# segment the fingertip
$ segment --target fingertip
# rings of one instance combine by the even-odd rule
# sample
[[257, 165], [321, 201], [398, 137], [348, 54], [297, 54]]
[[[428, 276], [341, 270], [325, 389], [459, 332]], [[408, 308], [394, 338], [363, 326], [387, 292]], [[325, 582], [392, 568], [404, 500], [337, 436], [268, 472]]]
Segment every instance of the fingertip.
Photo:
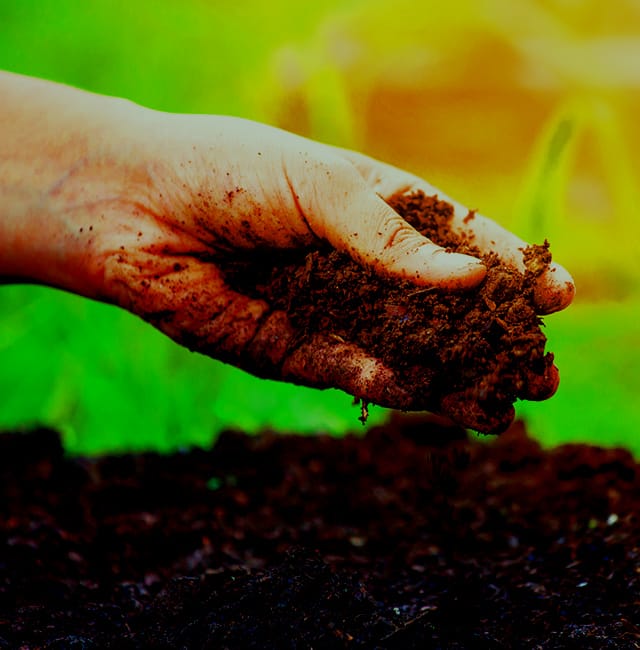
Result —
[[551, 359], [542, 373], [529, 372], [527, 378], [527, 382], [524, 393], [520, 397], [533, 401], [542, 401], [550, 398], [555, 394], [559, 386], [560, 378], [558, 368], [553, 364]]
[[462, 271], [459, 277], [464, 281], [466, 287], [471, 288], [475, 287], [485, 279], [487, 272], [486, 266], [479, 260], [470, 256], [462, 255], [466, 260], [464, 265], [461, 270]]
[[403, 409], [411, 405], [411, 396], [397, 382], [395, 375], [382, 361], [370, 356], [356, 345], [346, 342], [337, 342], [320, 335], [316, 335], [293, 351], [285, 360], [282, 367], [282, 378], [291, 381], [321, 388], [326, 387], [338, 388], [360, 399], [386, 407]]
[[354, 214], [353, 218], [348, 220], [349, 228], [346, 233], [341, 223], [332, 233], [334, 239], [328, 238], [337, 249], [346, 250], [353, 258], [386, 276], [409, 281], [419, 286], [441, 288], [446, 290], [469, 289], [480, 283], [486, 275], [486, 268], [479, 259], [471, 256], [447, 251], [420, 233], [382, 199], [367, 188], [356, 201], [352, 195], [344, 212]]
[[546, 271], [538, 279], [534, 294], [534, 298], [537, 306], [541, 314], [550, 314], [564, 309], [570, 305], [575, 295], [575, 284], [572, 277], [566, 269], [558, 264], [552, 263]]
[[483, 263], [476, 258], [462, 254], [449, 252], [440, 248], [428, 250], [425, 246], [417, 253], [415, 263], [416, 272], [415, 276], [418, 284], [431, 285], [450, 290], [463, 290], [470, 289], [476, 286], [485, 278], [487, 270]]

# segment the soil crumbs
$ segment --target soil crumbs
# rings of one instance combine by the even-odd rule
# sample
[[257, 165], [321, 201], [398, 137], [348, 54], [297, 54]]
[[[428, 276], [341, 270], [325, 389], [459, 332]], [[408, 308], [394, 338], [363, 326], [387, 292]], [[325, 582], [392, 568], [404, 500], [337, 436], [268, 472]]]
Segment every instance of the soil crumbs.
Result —
[[[397, 384], [410, 396], [408, 404], [384, 404], [398, 409], [442, 413], [461, 425], [486, 433], [499, 433], [514, 421], [513, 403], [518, 399], [542, 400], [553, 395], [559, 378], [550, 353], [545, 353], [546, 338], [541, 329], [542, 321], [536, 314], [534, 297], [537, 280], [549, 267], [551, 256], [548, 243], [524, 248], [524, 271], [502, 262], [495, 253], [482, 253], [475, 243], [473, 234], [453, 229], [454, 207], [446, 201], [418, 192], [392, 196], [387, 203], [415, 229], [446, 250], [481, 258], [488, 273], [478, 288], [463, 291], [445, 290], [434, 287], [418, 287], [408, 280], [386, 279], [354, 262], [347, 253], [321, 246], [311, 251], [283, 252], [274, 259], [272, 250], [262, 254], [254, 249], [246, 261], [236, 257], [226, 263], [225, 280], [231, 287], [247, 295], [267, 300], [270, 305], [285, 312], [298, 333], [292, 342], [293, 348], [320, 336], [329, 342], [354, 343], [382, 361], [395, 372]], [[475, 212], [468, 212], [465, 222], [475, 219]]]
[[574, 445], [543, 451], [518, 422], [499, 438], [486, 444], [434, 419], [404, 417], [362, 435], [345, 438], [223, 434], [211, 451], [193, 450], [166, 456], [147, 454], [86, 459], [65, 457], [57, 435], [48, 430], [0, 436], [0, 648], [279, 648], [640, 648], [640, 468], [627, 451]]

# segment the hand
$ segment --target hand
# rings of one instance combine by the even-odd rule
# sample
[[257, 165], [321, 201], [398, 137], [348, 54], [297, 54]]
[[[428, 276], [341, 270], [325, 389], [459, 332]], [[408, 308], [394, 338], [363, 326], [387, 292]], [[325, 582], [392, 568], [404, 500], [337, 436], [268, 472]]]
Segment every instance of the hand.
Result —
[[[292, 348], [296, 334], [285, 313], [272, 310], [266, 302], [238, 294], [225, 285], [219, 262], [241, 251], [307, 248], [324, 240], [384, 275], [455, 290], [470, 289], [484, 278], [485, 267], [475, 258], [447, 253], [419, 235], [384, 202], [383, 197], [419, 189], [430, 195], [437, 191], [421, 179], [357, 153], [333, 148], [267, 126], [227, 117], [160, 114], [120, 100], [97, 96], [45, 82], [0, 72], [0, 211], [0, 276], [26, 278], [120, 305], [149, 321], [179, 343], [261, 375], [310, 385], [338, 387], [360, 398], [393, 407], [409, 406], [412, 399], [396, 386], [392, 370], [355, 345], [318, 338]], [[522, 268], [522, 241], [493, 222], [479, 216], [465, 224], [466, 209], [452, 202], [456, 208], [454, 227], [462, 231], [472, 229], [479, 247], [493, 250]], [[565, 270], [556, 265], [540, 278], [536, 299], [541, 314], [564, 308], [573, 297], [573, 282]]]
[[[410, 279], [418, 285], [436, 285], [454, 290], [474, 287], [485, 276], [484, 266], [475, 258], [447, 253], [419, 235], [380, 198], [419, 188], [432, 195], [436, 190], [420, 179], [359, 154], [322, 145], [273, 128], [233, 118], [155, 114], [146, 127], [134, 187], [129, 186], [103, 227], [89, 224], [84, 231], [94, 233], [94, 265], [101, 280], [100, 295], [144, 318], [180, 344], [261, 375], [316, 386], [336, 386], [360, 398], [393, 407], [403, 407], [412, 401], [395, 383], [392, 370], [354, 345], [328, 340], [320, 336], [291, 351], [290, 346], [296, 334], [285, 313], [273, 311], [267, 303], [237, 293], [226, 286], [217, 261], [238, 251], [257, 248], [274, 250], [307, 247], [325, 240], [382, 274]], [[456, 204], [455, 227], [464, 230], [472, 228], [479, 246], [499, 251], [500, 255], [521, 267], [523, 242], [491, 221], [478, 216], [469, 225], [463, 222], [469, 211]], [[541, 314], [567, 306], [574, 292], [570, 276], [556, 265], [542, 278], [537, 297]]]

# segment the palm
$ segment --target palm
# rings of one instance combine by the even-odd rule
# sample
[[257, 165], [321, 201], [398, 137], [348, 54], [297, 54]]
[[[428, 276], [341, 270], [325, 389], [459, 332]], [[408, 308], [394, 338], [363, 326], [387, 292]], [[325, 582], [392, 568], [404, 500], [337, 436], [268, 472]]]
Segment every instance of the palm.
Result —
[[[358, 154], [321, 145], [278, 130], [230, 118], [176, 117], [171, 138], [155, 144], [144, 166], [148, 171], [142, 200], [134, 204], [124, 221], [125, 245], [114, 230], [105, 263], [106, 292], [112, 300], [143, 317], [182, 345], [265, 376], [311, 385], [339, 387], [356, 396], [385, 405], [402, 408], [411, 405], [412, 398], [397, 387], [391, 370], [354, 345], [316, 336], [297, 347], [291, 345], [297, 337], [287, 315], [264, 302], [233, 291], [225, 282], [218, 261], [237, 250], [306, 248], [324, 240], [382, 274], [411, 279], [417, 284], [458, 288], [471, 287], [482, 279], [485, 269], [474, 259], [454, 254], [443, 254], [441, 249], [418, 235], [380, 198], [411, 189], [433, 190], [423, 180]], [[521, 241], [486, 219], [473, 220], [480, 246], [496, 241], [504, 257], [521, 261]], [[547, 291], [547, 303], [567, 301], [568, 290]], [[466, 227], [460, 207], [455, 225]]]

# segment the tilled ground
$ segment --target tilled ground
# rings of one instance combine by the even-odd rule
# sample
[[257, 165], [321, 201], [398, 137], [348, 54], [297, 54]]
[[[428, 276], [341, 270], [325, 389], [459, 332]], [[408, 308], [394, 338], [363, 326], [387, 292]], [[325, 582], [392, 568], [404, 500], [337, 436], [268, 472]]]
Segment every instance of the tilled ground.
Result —
[[224, 434], [211, 452], [198, 450], [167, 456], [148, 454], [88, 459], [64, 457], [57, 435], [50, 431], [0, 435], [0, 648], [640, 648], [640, 468], [626, 451], [572, 445], [544, 452], [519, 423], [493, 442], [467, 440], [463, 432], [435, 422], [410, 417], [370, 431], [366, 436], [344, 438]]

